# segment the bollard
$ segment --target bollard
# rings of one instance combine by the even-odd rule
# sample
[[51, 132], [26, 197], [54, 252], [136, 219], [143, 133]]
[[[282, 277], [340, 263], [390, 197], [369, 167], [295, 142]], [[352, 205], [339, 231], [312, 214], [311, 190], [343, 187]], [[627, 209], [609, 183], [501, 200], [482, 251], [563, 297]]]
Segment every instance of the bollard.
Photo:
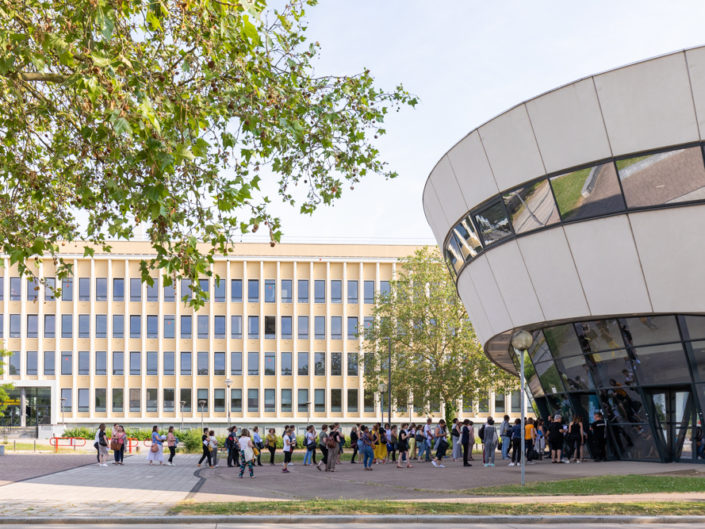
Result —
[[35, 439], [33, 444], [34, 444], [33, 450], [36, 454], [37, 450], [36, 439]]
[[17, 451], [16, 446], [16, 440], [13, 440], [13, 451], [17, 452], [15, 451]]

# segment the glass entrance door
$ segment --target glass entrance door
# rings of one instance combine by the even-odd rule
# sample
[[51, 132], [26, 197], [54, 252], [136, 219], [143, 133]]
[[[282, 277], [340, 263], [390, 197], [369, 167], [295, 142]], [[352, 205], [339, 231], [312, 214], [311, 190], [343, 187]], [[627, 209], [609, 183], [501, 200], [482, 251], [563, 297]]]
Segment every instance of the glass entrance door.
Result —
[[654, 413], [654, 420], [657, 431], [656, 441], [665, 461], [681, 461], [685, 462], [692, 461], [694, 456], [694, 448], [692, 443], [693, 431], [696, 419], [696, 412], [691, 391], [687, 388], [680, 389], [657, 389], [649, 391]]

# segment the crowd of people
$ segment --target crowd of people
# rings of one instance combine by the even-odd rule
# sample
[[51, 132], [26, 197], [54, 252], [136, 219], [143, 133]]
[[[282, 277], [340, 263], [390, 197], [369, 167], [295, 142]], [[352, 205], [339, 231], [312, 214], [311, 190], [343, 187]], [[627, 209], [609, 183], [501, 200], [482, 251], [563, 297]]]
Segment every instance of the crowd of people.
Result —
[[[494, 467], [496, 450], [501, 449], [501, 459], [509, 462], [509, 466], [518, 466], [523, 460], [530, 465], [548, 455], [553, 463], [581, 463], [585, 455], [585, 445], [590, 442], [593, 459], [599, 461], [606, 460], [606, 422], [599, 411], [591, 424], [585, 425], [581, 416], [575, 416], [569, 423], [558, 414], [542, 419], [527, 419], [522, 433], [520, 418], [513, 421], [506, 415], [498, 427], [490, 416], [476, 434], [472, 420], [454, 419], [449, 427], [442, 418], [435, 425], [430, 417], [425, 424], [405, 423], [395, 425], [376, 423], [370, 427], [358, 424], [352, 427], [349, 436], [352, 464], [362, 462], [364, 470], [371, 471], [375, 465], [393, 463], [399, 468], [412, 468], [412, 461], [429, 463], [438, 468], [445, 468], [443, 462], [448, 456], [454, 461], [462, 461], [465, 467], [472, 466], [474, 445], [482, 443], [482, 462], [485, 467]], [[347, 441], [339, 423], [322, 425], [318, 431], [314, 425], [307, 426], [302, 441], [303, 446], [298, 447], [295, 425], [286, 425], [281, 436], [284, 459], [282, 473], [289, 473], [292, 455], [296, 448], [304, 449], [303, 467], [314, 466], [318, 471], [335, 472]], [[258, 425], [250, 429], [231, 426], [224, 443], [228, 467], [239, 467], [239, 478], [244, 477], [245, 471], [254, 479], [254, 466], [262, 466], [262, 454], [265, 449], [269, 452], [269, 464], [274, 465], [279, 440], [274, 428], [270, 428], [264, 438], [260, 434]], [[114, 424], [109, 440], [105, 430], [105, 424], [101, 424], [96, 433], [95, 442], [98, 464], [105, 467], [109, 448], [114, 454], [114, 464], [123, 465], [127, 437], [121, 425]], [[166, 464], [173, 465], [178, 442], [172, 425], [163, 436], [156, 425], [152, 429], [150, 446], [147, 458], [149, 464], [164, 464], [164, 447], [170, 452]], [[210, 468], [217, 466], [219, 445], [214, 430], [205, 427], [201, 436], [202, 454], [198, 462], [199, 468], [205, 461]], [[522, 436], [524, 437], [524, 452], [520, 451]]]

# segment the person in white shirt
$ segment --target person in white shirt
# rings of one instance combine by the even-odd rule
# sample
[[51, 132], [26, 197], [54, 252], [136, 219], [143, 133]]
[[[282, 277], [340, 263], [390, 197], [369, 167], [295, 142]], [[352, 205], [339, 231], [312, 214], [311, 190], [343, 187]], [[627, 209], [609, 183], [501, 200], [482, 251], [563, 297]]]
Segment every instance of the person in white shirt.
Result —
[[292, 451], [292, 445], [290, 433], [290, 429], [286, 428], [283, 434], [283, 444], [284, 462], [284, 466], [282, 472], [289, 474], [288, 465], [291, 461]]
[[250, 477], [254, 479], [254, 474], [253, 470], [255, 457], [254, 454], [254, 446], [250, 436], [249, 431], [245, 428], [243, 428], [238, 442], [240, 447], [241, 458], [239, 478], [243, 478], [245, 467], [248, 465]]

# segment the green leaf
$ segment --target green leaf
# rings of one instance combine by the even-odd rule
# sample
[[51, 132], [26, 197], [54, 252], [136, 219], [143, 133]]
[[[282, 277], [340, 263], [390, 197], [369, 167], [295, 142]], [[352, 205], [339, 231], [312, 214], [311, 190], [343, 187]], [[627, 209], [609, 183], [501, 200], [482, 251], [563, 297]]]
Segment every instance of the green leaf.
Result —
[[118, 135], [125, 134], [129, 136], [132, 135], [132, 129], [128, 121], [122, 117], [118, 117], [113, 123], [113, 127], [115, 131]]
[[112, 63], [111, 59], [103, 56], [97, 52], [93, 51], [90, 56], [94, 64], [99, 67], [107, 67]]

